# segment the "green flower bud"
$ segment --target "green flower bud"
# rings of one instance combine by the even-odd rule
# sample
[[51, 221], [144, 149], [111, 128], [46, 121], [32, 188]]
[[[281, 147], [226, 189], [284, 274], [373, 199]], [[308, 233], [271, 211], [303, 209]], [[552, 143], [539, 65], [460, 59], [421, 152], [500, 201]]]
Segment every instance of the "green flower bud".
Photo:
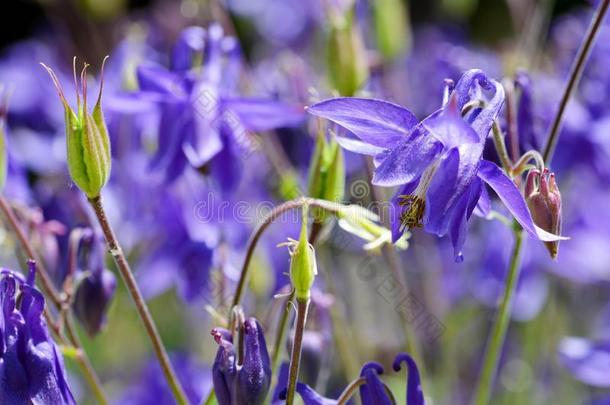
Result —
[[[308, 177], [309, 181], [308, 188], [308, 195], [311, 197], [328, 201], [339, 202], [343, 199], [345, 186], [345, 169], [343, 151], [333, 138], [329, 143], [323, 133], [320, 133], [317, 138], [315, 148], [310, 165]], [[318, 222], [324, 222], [328, 215], [324, 210], [315, 209], [314, 216]]]
[[407, 13], [407, 9], [401, 0], [377, 0], [372, 2], [374, 22], [375, 37], [379, 51], [385, 60], [391, 60], [398, 56], [407, 48], [411, 46], [411, 36], [407, 24], [409, 20]]
[[331, 16], [331, 25], [327, 48], [327, 57], [330, 85], [335, 89], [343, 96], [352, 96], [364, 83], [368, 76], [368, 65], [366, 51], [360, 32], [357, 26], [354, 22], [353, 6], [352, 10], [347, 12], [342, 16], [335, 15]]
[[105, 57], [102, 67], [102, 77], [97, 100], [91, 113], [87, 110], [87, 101], [86, 70], [89, 65], [85, 64], [80, 76], [82, 96], [82, 104], [77, 82], [75, 59], [74, 64], [74, 78], [77, 96], [77, 108], [76, 112], [69, 106], [57, 77], [50, 68], [42, 64], [51, 77], [57, 90], [65, 111], [65, 119], [67, 142], [67, 158], [70, 175], [75, 184], [90, 198], [98, 197], [101, 190], [108, 180], [110, 174], [111, 164], [110, 142], [101, 106], [101, 101], [103, 85], [103, 70], [106, 59]]
[[307, 228], [307, 207], [303, 206], [303, 217], [300, 235], [298, 241], [290, 239], [285, 245], [288, 245], [291, 258], [290, 267], [290, 277], [292, 286], [294, 289], [297, 300], [308, 300], [310, 297], [310, 291], [317, 274], [317, 267], [314, 248], [308, 241]]

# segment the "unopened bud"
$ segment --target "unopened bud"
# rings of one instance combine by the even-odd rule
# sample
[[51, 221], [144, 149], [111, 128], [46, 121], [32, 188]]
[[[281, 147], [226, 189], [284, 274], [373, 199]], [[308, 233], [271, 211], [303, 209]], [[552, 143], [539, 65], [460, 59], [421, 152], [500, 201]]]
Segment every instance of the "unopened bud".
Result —
[[70, 175], [75, 184], [90, 198], [97, 197], [109, 178], [111, 165], [110, 143], [107, 129], [101, 107], [101, 101], [103, 85], [103, 69], [106, 59], [102, 65], [102, 76], [97, 100], [91, 113], [87, 110], [87, 102], [86, 70], [89, 65], [85, 64], [80, 76], [81, 86], [80, 93], [77, 85], [76, 68], [74, 63], [74, 75], [77, 97], [77, 111], [73, 110], [67, 102], [57, 76], [50, 68], [42, 64], [51, 77], [59, 95], [65, 111], [65, 120], [67, 140], [67, 158]]
[[[555, 175], [545, 168], [541, 175], [539, 170], [534, 169], [529, 172], [526, 180], [525, 193], [526, 200], [535, 224], [546, 231], [558, 235], [561, 233], [561, 224], [562, 220], [561, 207], [561, 195], [555, 181]], [[558, 253], [559, 240], [552, 242], [544, 242], [552, 258], [555, 259]]]
[[317, 267], [314, 249], [312, 245], [308, 242], [307, 227], [307, 207], [304, 207], [302, 224], [299, 241], [291, 241], [291, 252], [290, 275], [291, 283], [295, 291], [295, 295], [298, 300], [308, 300], [310, 297], [310, 291], [317, 273]]

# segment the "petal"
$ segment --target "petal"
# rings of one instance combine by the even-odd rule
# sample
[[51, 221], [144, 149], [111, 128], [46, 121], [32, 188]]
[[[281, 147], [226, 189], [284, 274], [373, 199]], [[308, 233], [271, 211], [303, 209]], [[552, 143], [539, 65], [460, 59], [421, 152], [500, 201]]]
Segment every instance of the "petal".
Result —
[[139, 88], [143, 91], [159, 93], [179, 98], [184, 98], [186, 95], [183, 79], [171, 72], [160, 66], [152, 65], [142, 65], [137, 68], [136, 72], [138, 80]]
[[289, 104], [271, 100], [259, 99], [226, 99], [222, 98], [222, 104], [223, 114], [234, 114], [239, 118], [246, 129], [253, 131], [264, 131], [282, 127], [292, 127], [300, 125], [304, 121], [305, 115], [304, 110], [302, 106]]
[[402, 139], [418, 122], [415, 116], [408, 110], [398, 105], [381, 100], [345, 97], [329, 99], [311, 106], [306, 110], [312, 114], [332, 121], [348, 130], [365, 142], [383, 148], [390, 148]]
[[401, 362], [407, 362], [408, 375], [406, 395], [406, 405], [424, 405], [424, 398], [419, 371], [416, 363], [410, 356], [405, 353], [399, 353], [396, 357], [393, 363], [393, 369], [397, 372], [401, 370]]
[[457, 108], [457, 96], [453, 95], [450, 100], [447, 108], [431, 116], [422, 122], [425, 129], [434, 137], [444, 144], [445, 148], [449, 149], [464, 144], [479, 142], [479, 137], [477, 133], [462, 117], [460, 112]]
[[599, 387], [610, 387], [610, 341], [595, 342], [587, 339], [576, 337], [567, 337], [561, 340], [558, 350], [559, 354], [559, 359], [575, 378], [587, 384]]
[[482, 187], [481, 190], [481, 194], [476, 206], [474, 210], [474, 214], [478, 216], [483, 218], [487, 218], [491, 211], [491, 201], [488, 192], [486, 188]]
[[569, 238], [554, 235], [543, 230], [535, 225], [525, 201], [520, 191], [509, 177], [495, 164], [489, 161], [483, 160], [480, 165], [478, 173], [479, 178], [486, 182], [496, 193], [515, 218], [528, 234], [534, 238], [544, 241], [550, 241], [565, 240]]
[[195, 54], [203, 54], [206, 36], [206, 31], [202, 27], [194, 26], [183, 29], [174, 47], [172, 55], [172, 69], [175, 71], [186, 71], [193, 67], [194, 58]]
[[256, 319], [250, 318], [245, 321], [243, 326], [244, 334], [244, 344], [245, 350], [243, 364], [242, 368], [238, 371], [236, 388], [236, 403], [250, 404], [254, 405], [263, 404], [270, 386], [271, 374], [270, 360], [267, 350], [262, 328]]
[[442, 144], [434, 138], [429, 136], [415, 129], [408, 137], [403, 137], [403, 139], [390, 153], [376, 169], [373, 178], [373, 184], [381, 186], [395, 186], [411, 182], [420, 176], [428, 166], [430, 166], [442, 150]]
[[360, 376], [366, 378], [366, 383], [359, 387], [362, 403], [367, 405], [371, 404], [380, 405], [391, 405], [392, 403], [391, 399], [389, 398], [384, 385], [382, 381], [380, 380], [379, 375], [383, 374], [383, 368], [378, 362], [369, 362], [362, 367]]
[[336, 136], [335, 138], [338, 144], [345, 149], [351, 152], [372, 156], [374, 156], [386, 151], [386, 149], [379, 147], [357, 140], [345, 137], [340, 136]]

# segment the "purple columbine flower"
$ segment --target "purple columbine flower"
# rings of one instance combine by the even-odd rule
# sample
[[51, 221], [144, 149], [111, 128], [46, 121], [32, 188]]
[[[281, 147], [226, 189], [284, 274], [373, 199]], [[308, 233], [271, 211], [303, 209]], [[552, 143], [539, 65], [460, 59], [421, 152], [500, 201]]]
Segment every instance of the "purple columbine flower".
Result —
[[249, 318], [242, 324], [243, 342], [243, 361], [238, 360], [238, 354], [229, 331], [221, 328], [215, 328], [211, 333], [219, 346], [212, 370], [214, 388], [219, 405], [244, 404], [254, 405], [263, 404], [270, 386], [271, 374], [270, 360], [262, 328], [259, 322], [254, 318]]
[[[137, 71], [142, 100], [154, 100], [159, 107], [160, 115], [158, 152], [153, 161], [153, 167], [163, 169], [167, 180], [173, 180], [182, 173], [187, 163], [203, 171], [209, 171], [225, 191], [235, 189], [240, 177], [240, 155], [248, 154], [254, 145], [250, 131], [264, 131], [280, 127], [295, 126], [303, 122], [304, 114], [301, 107], [259, 98], [244, 98], [235, 96], [240, 60], [239, 46], [235, 38], [225, 37], [220, 25], [213, 25], [207, 30], [197, 27], [187, 28], [181, 36], [174, 50], [173, 71], [154, 65], [141, 65]], [[198, 60], [203, 60], [199, 70], [196, 65]]]
[[[390, 405], [394, 403], [393, 397], [385, 384], [380, 378], [384, 371], [383, 367], [378, 362], [369, 362], [362, 367], [360, 375], [365, 381], [359, 388], [360, 397], [363, 405]], [[407, 353], [399, 353], [396, 357], [393, 363], [393, 369], [397, 372], [401, 370], [401, 365], [403, 362], [407, 363], [408, 374], [406, 392], [406, 405], [425, 405], [420, 376], [419, 371], [415, 362]], [[337, 400], [324, 397], [309, 386], [299, 382], [296, 388], [305, 405], [337, 405]], [[286, 373], [280, 373], [278, 388], [286, 386], [288, 377]], [[286, 393], [286, 388], [279, 395], [279, 399], [285, 399]]]
[[77, 277], [83, 277], [78, 282], [74, 303], [74, 309], [77, 318], [90, 336], [95, 336], [102, 329], [106, 322], [106, 314], [115, 292], [116, 286], [116, 279], [114, 273], [105, 267], [104, 258], [104, 242], [89, 229], [85, 229], [80, 240], [78, 254], [79, 258], [78, 269], [80, 273]]
[[[460, 262], [467, 231], [467, 221], [477, 206], [482, 214], [489, 210], [489, 200], [483, 184], [489, 185], [497, 194], [516, 219], [531, 236], [544, 241], [552, 241], [560, 238], [535, 226], [523, 197], [514, 182], [494, 163], [483, 159], [483, 150], [487, 137], [504, 101], [504, 91], [501, 84], [487, 77], [482, 71], [474, 69], [464, 73], [456, 85], [447, 81], [443, 106], [420, 122], [409, 110], [395, 104], [379, 100], [356, 98], [337, 98], [326, 100], [309, 107], [310, 114], [328, 119], [353, 133], [358, 139], [338, 137], [338, 142], [346, 149], [358, 153], [374, 156], [376, 165], [373, 181], [376, 185], [390, 187], [399, 186], [398, 191], [391, 201], [393, 209], [391, 221], [394, 242], [409, 228], [420, 227], [439, 236], [449, 235], [453, 245], [455, 258]], [[491, 92], [491, 98], [485, 98], [483, 92]], [[475, 104], [482, 101], [484, 107]]]
[[76, 404], [68, 385], [62, 355], [50, 336], [43, 315], [45, 302], [42, 293], [34, 286], [36, 267], [31, 260], [28, 264], [30, 269], [27, 279], [10, 270], [0, 268], [0, 403], [5, 404]]

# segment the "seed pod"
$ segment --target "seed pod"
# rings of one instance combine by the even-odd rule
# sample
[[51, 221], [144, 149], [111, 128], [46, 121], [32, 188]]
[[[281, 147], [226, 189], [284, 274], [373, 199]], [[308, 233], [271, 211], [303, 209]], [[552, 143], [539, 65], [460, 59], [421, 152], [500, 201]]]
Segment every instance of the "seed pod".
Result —
[[102, 63], [102, 76], [97, 100], [91, 113], [87, 109], [87, 96], [86, 75], [87, 63], [82, 69], [80, 78], [81, 84], [80, 94], [77, 83], [75, 60], [74, 61], [74, 75], [77, 97], [77, 107], [76, 112], [71, 108], [66, 99], [56, 74], [48, 66], [42, 64], [49, 74], [54, 83], [65, 111], [65, 117], [67, 149], [67, 159], [70, 175], [75, 184], [90, 198], [97, 197], [109, 178], [111, 166], [111, 158], [109, 137], [101, 106], [101, 101], [103, 86], [103, 70], [106, 59]]
[[[558, 235], [561, 233], [562, 216], [561, 207], [561, 195], [555, 181], [555, 174], [550, 172], [547, 168], [541, 173], [537, 170], [531, 170], [527, 176], [525, 190], [525, 197], [533, 219], [535, 224], [546, 231]], [[544, 242], [552, 258], [555, 259], [558, 253], [559, 240], [554, 242]]]

